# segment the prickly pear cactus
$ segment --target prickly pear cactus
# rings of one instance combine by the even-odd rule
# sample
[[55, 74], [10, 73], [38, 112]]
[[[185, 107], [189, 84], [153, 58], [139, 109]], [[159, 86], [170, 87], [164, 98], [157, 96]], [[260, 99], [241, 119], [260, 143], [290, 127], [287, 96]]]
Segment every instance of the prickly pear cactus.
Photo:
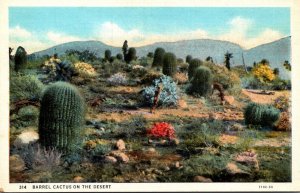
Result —
[[48, 147], [54, 147], [64, 152], [69, 152], [75, 149], [76, 145], [79, 141], [80, 131], [84, 118], [84, 103], [83, 99], [78, 91], [75, 87], [68, 83], [62, 82], [58, 82], [54, 84], [49, 86], [44, 93], [42, 98], [39, 119], [39, 130], [40, 142], [43, 146]]

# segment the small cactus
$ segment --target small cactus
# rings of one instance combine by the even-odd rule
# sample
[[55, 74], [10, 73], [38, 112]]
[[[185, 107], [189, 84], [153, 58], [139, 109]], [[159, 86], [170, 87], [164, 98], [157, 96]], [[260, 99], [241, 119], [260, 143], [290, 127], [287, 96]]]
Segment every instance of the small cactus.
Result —
[[196, 69], [202, 65], [203, 65], [203, 62], [199, 59], [195, 58], [197, 59], [193, 59], [189, 62], [188, 71], [188, 77], [190, 81], [194, 75]]
[[77, 143], [78, 143], [82, 124], [84, 119], [84, 103], [83, 99], [78, 91], [75, 87], [68, 83], [62, 82], [57, 82], [46, 89], [42, 98], [39, 119], [39, 130], [40, 142], [42, 146], [49, 148], [55, 147], [64, 152], [74, 151]]
[[212, 84], [213, 78], [210, 69], [206, 67], [202, 66], [201, 66], [196, 69], [193, 77], [191, 80], [191, 85], [189, 89], [189, 91], [192, 95], [193, 94], [200, 96], [206, 96], [210, 94], [211, 94]]
[[163, 74], [167, 75], [168, 76], [173, 77], [175, 74], [177, 70], [177, 65], [176, 56], [174, 54], [169, 52], [164, 55], [163, 64]]

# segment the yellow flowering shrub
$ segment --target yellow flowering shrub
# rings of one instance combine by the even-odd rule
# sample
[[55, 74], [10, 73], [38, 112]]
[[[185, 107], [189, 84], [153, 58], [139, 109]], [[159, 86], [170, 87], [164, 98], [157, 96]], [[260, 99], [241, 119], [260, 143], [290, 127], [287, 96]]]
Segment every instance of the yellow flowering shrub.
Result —
[[258, 64], [257, 66], [252, 69], [252, 72], [254, 76], [262, 82], [265, 83], [272, 81], [276, 78], [276, 76], [273, 71], [270, 67], [269, 65], [262, 64]]
[[79, 62], [74, 64], [75, 69], [79, 74], [79, 76], [86, 78], [90, 78], [96, 76], [96, 72], [94, 68], [93, 68], [91, 64], [86, 63], [82, 62]]

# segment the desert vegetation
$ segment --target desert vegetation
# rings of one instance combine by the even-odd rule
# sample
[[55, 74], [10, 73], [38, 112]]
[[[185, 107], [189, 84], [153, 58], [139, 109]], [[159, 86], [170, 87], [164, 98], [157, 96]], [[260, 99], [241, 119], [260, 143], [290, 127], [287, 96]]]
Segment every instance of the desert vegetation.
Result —
[[[263, 59], [251, 67], [246, 68], [242, 65], [232, 65], [231, 60], [234, 56], [231, 52], [224, 53], [224, 62], [215, 63], [212, 57], [203, 58], [187, 55], [185, 59], [177, 58], [175, 54], [159, 47], [139, 58], [135, 48], [128, 46], [130, 42], [125, 41], [116, 56], [108, 49], [98, 54], [88, 51], [68, 50], [64, 53], [40, 57], [29, 57], [24, 47], [17, 48], [15, 55], [11, 55], [13, 48], [9, 48], [10, 68], [10, 182], [187, 182], [291, 182], [291, 103], [290, 96], [291, 82], [280, 78], [278, 69], [272, 69], [267, 59]], [[291, 64], [287, 61], [281, 63], [291, 71]]]

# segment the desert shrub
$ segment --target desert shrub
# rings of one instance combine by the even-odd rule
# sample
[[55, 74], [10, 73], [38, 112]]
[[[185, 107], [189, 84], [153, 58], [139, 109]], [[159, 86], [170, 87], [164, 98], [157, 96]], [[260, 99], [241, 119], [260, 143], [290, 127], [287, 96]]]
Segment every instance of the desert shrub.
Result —
[[107, 154], [112, 150], [112, 146], [109, 144], [97, 144], [95, 148], [94, 148], [89, 152], [90, 156], [95, 157], [93, 158], [101, 157]]
[[164, 65], [163, 64], [163, 60], [165, 52], [166, 51], [162, 48], [156, 48], [155, 53], [154, 51], [154, 56], [153, 60], [152, 67], [156, 67]]
[[206, 67], [200, 66], [201, 67], [197, 68], [192, 79], [191, 80], [191, 84], [189, 88], [187, 90], [188, 93], [193, 94], [199, 96], [206, 96], [210, 94], [211, 94], [212, 84], [213, 77], [212, 76], [210, 69]]
[[97, 74], [94, 68], [90, 64], [82, 62], [78, 62], [80, 63], [75, 63], [74, 66], [75, 70], [79, 75], [80, 76], [84, 78], [88, 78], [95, 77]]
[[276, 125], [276, 130], [283, 131], [290, 131], [291, 129], [291, 125], [290, 116], [288, 112], [282, 112], [280, 115], [280, 117], [278, 123]]
[[154, 80], [157, 79], [161, 78], [163, 75], [161, 72], [152, 70], [148, 70], [146, 74], [144, 76], [141, 81], [144, 84], [149, 84], [153, 83]]
[[148, 128], [147, 134], [152, 137], [157, 138], [162, 138], [171, 139], [175, 138], [175, 131], [173, 127], [173, 126], [168, 123], [164, 122], [158, 122], [160, 123], [155, 123], [149, 130]]
[[18, 72], [18, 71], [23, 69], [26, 68], [27, 60], [27, 53], [25, 49], [23, 47], [19, 46], [16, 51], [16, 53], [14, 59], [15, 67], [15, 71]]
[[18, 116], [23, 120], [28, 120], [37, 121], [39, 113], [39, 111], [36, 107], [32, 106], [26, 106], [22, 108], [18, 111]]
[[106, 77], [110, 77], [112, 75], [122, 71], [123, 68], [126, 64], [124, 62], [117, 60], [116, 60], [111, 63], [105, 63], [103, 64], [103, 68], [104, 76]]
[[121, 73], [117, 73], [111, 76], [111, 77], [107, 79], [107, 83], [110, 85], [116, 86], [117, 85], [126, 85], [128, 81], [125, 74]]
[[188, 68], [188, 77], [190, 81], [193, 77], [196, 69], [202, 65], [203, 63], [201, 60], [196, 58], [197, 59], [194, 59], [190, 60]]
[[22, 149], [18, 152], [24, 161], [27, 168], [37, 170], [43, 170], [50, 171], [58, 167], [61, 163], [61, 158], [62, 154], [60, 152], [53, 148], [47, 149], [43, 148], [38, 144], [31, 144], [29, 145], [24, 147], [24, 149]]
[[271, 81], [275, 79], [276, 77], [273, 70], [269, 67], [271, 66], [261, 63], [257, 65], [252, 69], [252, 71], [253, 75], [259, 80], [263, 83], [266, 83]]
[[163, 74], [164, 74], [168, 76], [173, 77], [175, 74], [177, 70], [177, 65], [176, 56], [172, 53], [168, 52], [170, 53], [166, 53], [164, 54], [163, 63]]
[[214, 76], [213, 77], [213, 82], [217, 82], [223, 85], [223, 88], [229, 92], [229, 94], [232, 94], [237, 95], [240, 93], [241, 89], [241, 81], [239, 77], [235, 72], [228, 70], [225, 66], [221, 65], [217, 65], [210, 62], [203, 62], [203, 65], [209, 68]]
[[143, 91], [142, 93], [144, 101], [145, 104], [148, 105], [152, 106], [154, 104], [153, 103], [155, 92], [160, 84], [162, 87], [161, 94], [160, 92], [158, 104], [160, 106], [166, 107], [167, 106], [176, 106], [179, 98], [177, 91], [177, 87], [174, 81], [169, 77], [164, 75], [160, 78], [153, 81], [152, 86], [146, 87]]
[[272, 84], [271, 89], [274, 90], [286, 90], [291, 89], [291, 81], [289, 80], [284, 80], [277, 77], [277, 78], [272, 81], [271, 84]]
[[278, 96], [280, 97], [276, 98], [273, 104], [273, 106], [283, 112], [288, 110], [290, 107], [290, 98], [286, 95], [281, 95], [283, 96]]
[[259, 89], [263, 87], [262, 83], [257, 79], [253, 76], [249, 76], [241, 78], [241, 84], [242, 88], [251, 89]]
[[17, 74], [10, 77], [10, 102], [12, 102], [25, 99], [37, 99], [39, 100], [41, 98], [44, 87], [43, 83], [40, 81], [39, 81], [37, 77], [30, 75], [19, 75]]
[[131, 73], [130, 71], [130, 76], [135, 78], [136, 77], [142, 77], [147, 73], [147, 69], [143, 66], [139, 65], [134, 65], [132, 68]]
[[180, 63], [178, 64], [179, 70], [180, 72], [184, 73], [188, 72], [188, 70], [189, 64], [187, 63]]
[[174, 77], [175, 82], [177, 82], [177, 84], [183, 84], [187, 83], [188, 79], [188, 78], [185, 73], [179, 72], [178, 72], [174, 75], [173, 79]]
[[269, 126], [274, 126], [274, 125], [279, 118], [280, 114], [280, 111], [274, 107], [270, 105], [261, 104], [255, 103], [251, 103], [247, 105], [244, 112], [245, 122], [248, 126], [250, 124], [254, 125]]

